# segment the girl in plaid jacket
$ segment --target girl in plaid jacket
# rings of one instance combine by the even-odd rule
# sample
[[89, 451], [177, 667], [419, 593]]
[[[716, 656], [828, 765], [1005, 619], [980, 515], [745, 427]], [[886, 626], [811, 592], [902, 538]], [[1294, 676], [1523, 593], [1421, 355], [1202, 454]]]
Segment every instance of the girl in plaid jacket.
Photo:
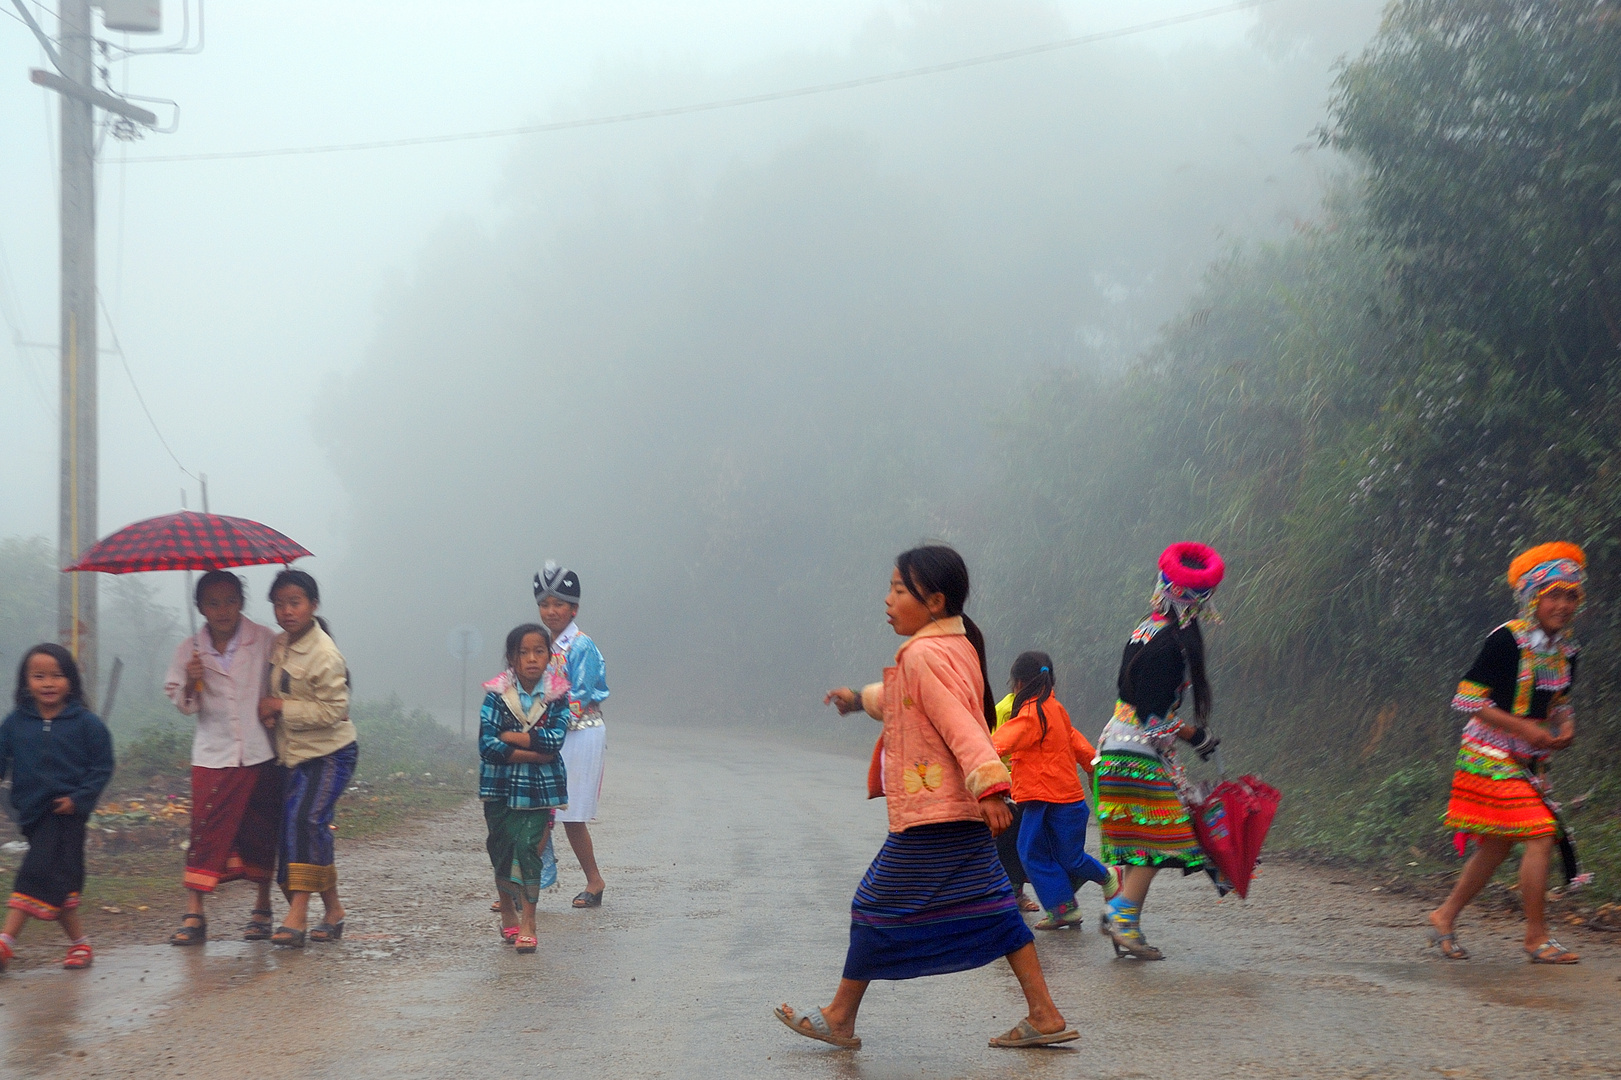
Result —
[[552, 638], [543, 625], [522, 624], [509, 633], [505, 649], [509, 668], [485, 685], [487, 693], [481, 710], [479, 748], [482, 763], [480, 787], [488, 832], [487, 845], [499, 895], [503, 937], [514, 943], [520, 953], [536, 952], [535, 910], [544, 871], [542, 854], [549, 842], [555, 809], [567, 805], [566, 776], [560, 753], [567, 730], [567, 681], [551, 662]]

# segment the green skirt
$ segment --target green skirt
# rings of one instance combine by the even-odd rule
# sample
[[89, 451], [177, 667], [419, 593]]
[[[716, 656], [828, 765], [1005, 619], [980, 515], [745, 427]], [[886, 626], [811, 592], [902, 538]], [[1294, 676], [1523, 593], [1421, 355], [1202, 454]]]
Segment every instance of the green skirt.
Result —
[[[513, 809], [498, 801], [485, 801], [484, 808], [487, 830], [487, 846], [498, 891], [518, 902], [536, 903], [541, 889], [547, 885], [545, 852], [549, 844], [549, 835], [555, 810], [549, 809]], [[555, 867], [550, 875], [555, 881]]]

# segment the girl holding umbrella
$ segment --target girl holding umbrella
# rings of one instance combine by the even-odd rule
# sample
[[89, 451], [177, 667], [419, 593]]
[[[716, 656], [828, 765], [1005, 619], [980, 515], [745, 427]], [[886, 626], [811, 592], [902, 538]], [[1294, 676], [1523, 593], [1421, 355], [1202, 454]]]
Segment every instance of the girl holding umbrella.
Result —
[[[1163, 551], [1148, 615], [1134, 630], [1124, 650], [1118, 676], [1119, 700], [1100, 738], [1095, 778], [1103, 863], [1121, 867], [1122, 890], [1108, 902], [1099, 931], [1113, 942], [1116, 952], [1145, 960], [1161, 960], [1164, 954], [1147, 942], [1140, 928], [1140, 911], [1155, 875], [1163, 868], [1178, 868], [1185, 874], [1204, 868], [1207, 860], [1194, 835], [1187, 778], [1177, 759], [1178, 744], [1185, 741], [1206, 760], [1220, 741], [1205, 727], [1212, 701], [1199, 622], [1224, 574], [1224, 562], [1214, 549], [1199, 543], [1177, 543]], [[1185, 691], [1193, 691], [1192, 721], [1182, 718]]]

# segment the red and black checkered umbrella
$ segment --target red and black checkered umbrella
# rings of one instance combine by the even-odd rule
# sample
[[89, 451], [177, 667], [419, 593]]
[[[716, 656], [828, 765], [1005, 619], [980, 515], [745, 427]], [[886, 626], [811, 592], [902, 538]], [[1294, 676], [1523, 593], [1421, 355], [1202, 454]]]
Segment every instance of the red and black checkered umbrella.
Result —
[[262, 524], [243, 518], [189, 511], [139, 521], [107, 536], [86, 550], [79, 560], [63, 572], [94, 571], [115, 574], [163, 570], [206, 570], [265, 564], [285, 564], [312, 554], [285, 535]]

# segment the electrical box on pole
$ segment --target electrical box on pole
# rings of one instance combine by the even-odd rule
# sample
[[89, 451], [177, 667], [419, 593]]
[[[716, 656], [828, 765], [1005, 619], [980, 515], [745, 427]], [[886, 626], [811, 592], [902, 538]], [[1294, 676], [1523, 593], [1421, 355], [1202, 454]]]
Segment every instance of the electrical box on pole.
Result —
[[97, 4], [103, 11], [103, 26], [108, 30], [135, 33], [159, 33], [161, 29], [161, 0], [102, 0]]

